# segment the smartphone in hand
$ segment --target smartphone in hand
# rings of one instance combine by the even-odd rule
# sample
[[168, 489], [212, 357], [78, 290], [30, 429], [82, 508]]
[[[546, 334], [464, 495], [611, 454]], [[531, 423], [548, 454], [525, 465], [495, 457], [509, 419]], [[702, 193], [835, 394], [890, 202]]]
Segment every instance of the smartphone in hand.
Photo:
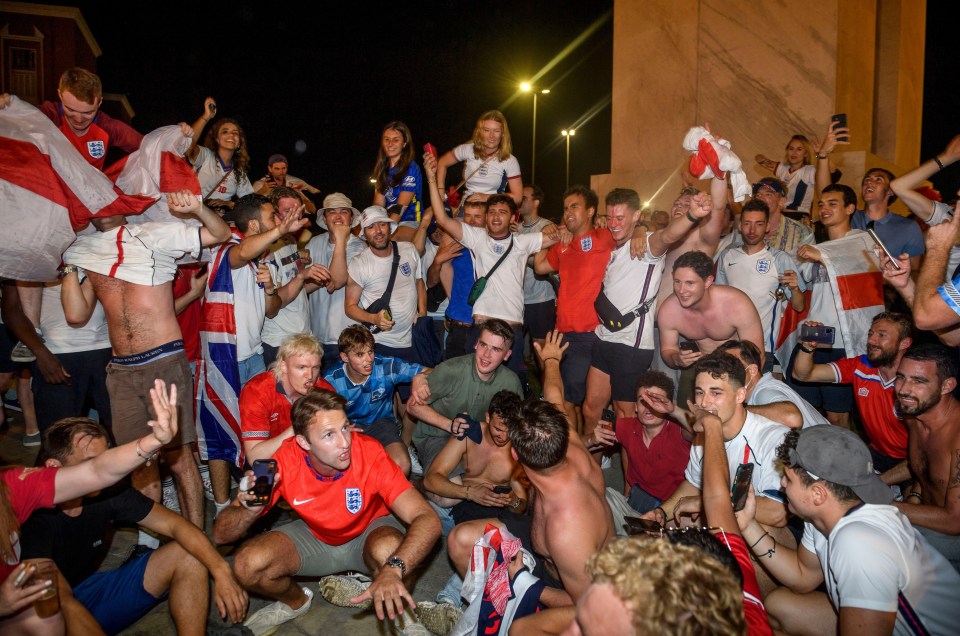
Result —
[[742, 510], [746, 502], [751, 482], [754, 463], [746, 463], [738, 466], [734, 479], [731, 496], [734, 513]]
[[254, 484], [250, 492], [257, 498], [249, 504], [256, 506], [262, 506], [267, 504], [270, 500], [274, 484], [277, 467], [277, 462], [273, 459], [260, 459], [253, 462]]

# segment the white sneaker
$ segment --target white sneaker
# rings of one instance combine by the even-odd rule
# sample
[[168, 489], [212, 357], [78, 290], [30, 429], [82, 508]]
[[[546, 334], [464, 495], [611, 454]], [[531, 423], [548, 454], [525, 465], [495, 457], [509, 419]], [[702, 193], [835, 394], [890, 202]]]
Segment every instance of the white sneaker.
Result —
[[366, 610], [372, 606], [370, 599], [359, 604], [350, 603], [350, 599], [360, 595], [371, 585], [371, 578], [361, 574], [350, 574], [348, 575], [334, 575], [321, 578], [319, 582], [319, 590], [322, 597], [330, 603], [342, 607], [354, 607]]
[[255, 636], [267, 636], [276, 632], [279, 626], [306, 613], [311, 606], [313, 594], [309, 588], [301, 588], [307, 597], [307, 601], [299, 609], [294, 610], [281, 601], [277, 601], [259, 610], [248, 618], [243, 624], [252, 631]]
[[438, 636], [447, 636], [452, 632], [463, 616], [463, 611], [451, 604], [444, 602], [438, 603], [427, 601], [417, 602], [416, 615], [419, 620], [429, 631]]
[[[36, 361], [36, 357], [30, 349], [24, 344], [18, 341], [17, 343], [11, 351], [10, 358], [11, 361], [25, 363]], [[41, 341], [44, 341], [41, 336]]]
[[178, 495], [173, 478], [169, 478], [161, 481], [162, 493], [162, 505], [173, 512], [180, 514], [181, 510]]
[[413, 611], [407, 606], [403, 613], [394, 620], [393, 625], [393, 632], [399, 636], [431, 636], [430, 631], [418, 620]]
[[416, 450], [413, 446], [408, 446], [408, 454], [410, 458], [411, 466], [411, 475], [423, 475], [423, 468], [421, 464]]

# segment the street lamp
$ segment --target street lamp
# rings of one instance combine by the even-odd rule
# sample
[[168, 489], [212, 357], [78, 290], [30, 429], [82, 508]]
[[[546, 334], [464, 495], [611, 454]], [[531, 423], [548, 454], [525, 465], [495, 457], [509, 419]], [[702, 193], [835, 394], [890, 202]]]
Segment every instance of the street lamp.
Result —
[[571, 137], [576, 134], [576, 130], [571, 128], [572, 129], [566, 129], [561, 131], [561, 134], [565, 137], [566, 143], [566, 187], [569, 188], [569, 178], [570, 156], [570, 143]]
[[533, 92], [533, 122], [531, 164], [531, 184], [535, 183], [536, 137], [537, 103], [538, 94], [546, 94], [550, 93], [550, 89], [542, 89], [538, 91], [528, 82], [524, 82], [519, 85], [522, 92]]

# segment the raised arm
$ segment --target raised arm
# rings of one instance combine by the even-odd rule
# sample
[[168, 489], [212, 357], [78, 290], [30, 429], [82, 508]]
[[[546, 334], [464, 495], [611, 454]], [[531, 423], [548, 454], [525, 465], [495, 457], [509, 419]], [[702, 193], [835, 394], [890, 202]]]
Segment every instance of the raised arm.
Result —
[[201, 198], [185, 189], [177, 192], [168, 193], [166, 199], [170, 211], [180, 214], [188, 214], [199, 220], [202, 226], [200, 230], [201, 243], [202, 247], [210, 247], [224, 242], [230, 238], [231, 232], [227, 223], [218, 215], [202, 204]]
[[[931, 330], [949, 328], [960, 322], [960, 317], [955, 308], [948, 304], [940, 294], [939, 288], [945, 283], [945, 272], [949, 257], [949, 253], [955, 242], [960, 228], [960, 215], [957, 211], [960, 207], [959, 202], [953, 216], [949, 222], [930, 227], [927, 232], [926, 243], [926, 254], [916, 284], [913, 308], [914, 321], [918, 329]], [[951, 280], [949, 287], [955, 287]]]
[[204, 102], [203, 110], [203, 114], [195, 121], [191, 127], [193, 131], [192, 140], [190, 145], [185, 154], [188, 160], [192, 162], [196, 160], [199, 152], [197, 147], [201, 135], [207, 123], [215, 117], [217, 111], [217, 107], [215, 101], [212, 97], [207, 97]]
[[76, 328], [83, 327], [91, 317], [96, 305], [97, 300], [92, 287], [86, 280], [81, 284], [79, 280], [79, 273], [74, 267], [62, 276], [61, 283], [61, 302], [67, 323], [72, 327]]
[[[543, 344], [533, 343], [544, 367], [543, 386], [543, 399], [564, 412], [564, 400], [563, 385], [560, 370], [560, 364], [563, 354], [570, 345], [563, 343], [563, 334], [555, 330], [547, 333]], [[573, 422], [570, 427], [574, 427]]]
[[156, 460], [156, 455], [164, 445], [170, 442], [177, 432], [177, 386], [171, 385], [168, 390], [163, 380], [157, 379], [149, 394], [157, 418], [148, 422], [152, 432], [133, 442], [110, 449], [92, 459], [73, 466], [60, 468], [56, 474], [54, 503], [60, 503], [81, 497], [114, 484], [145, 462]]
[[726, 179], [713, 178], [711, 182], [710, 190], [711, 208], [710, 216], [699, 227], [701, 241], [711, 247], [711, 251], [715, 251], [719, 243], [726, 221], [726, 207], [728, 199], [728, 191]]
[[925, 222], [929, 220], [934, 210], [934, 202], [916, 190], [922, 183], [944, 168], [956, 162], [960, 157], [960, 135], [956, 135], [942, 152], [913, 170], [897, 178], [890, 183], [891, 189], [910, 210]]
[[[713, 210], [714, 206], [711, 195], [700, 193], [693, 197], [689, 210], [685, 216], [672, 219], [668, 226], [651, 234], [648, 241], [651, 254], [655, 257], [661, 256], [673, 245], [680, 241], [695, 227], [711, 214], [715, 217], [719, 215]], [[716, 240], [712, 243], [715, 247], [719, 240], [719, 231]], [[712, 216], [705, 225], [712, 224]], [[705, 228], [701, 227], [701, 237]], [[724, 185], [724, 198], [726, 190]]]
[[443, 191], [445, 187], [447, 172], [449, 168], [461, 162], [454, 155], [454, 150], [449, 150], [437, 159], [431, 153], [431, 157], [435, 163], [436, 167], [435, 173], [436, 175], [436, 184], [434, 188]]
[[698, 408], [694, 425], [695, 430], [703, 431], [702, 506], [709, 526], [721, 527], [738, 534], [738, 528], [732, 506], [730, 489], [731, 477], [723, 438], [722, 423], [718, 416]]
[[[828, 126], [825, 134], [823, 140], [816, 151], [816, 160], [817, 160], [815, 181], [817, 193], [822, 192], [824, 188], [831, 184], [831, 170], [829, 158], [829, 154], [832, 153], [837, 145], [849, 145], [849, 128], [839, 127], [837, 122], [831, 121]], [[846, 136], [846, 141], [839, 141], [837, 136]]]
[[448, 156], [456, 163], [452, 151], [445, 154], [439, 161], [430, 153], [425, 153], [423, 157], [424, 161], [424, 170], [427, 176], [427, 188], [430, 192], [431, 206], [438, 225], [454, 239], [459, 242], [463, 237], [461, 222], [450, 217], [447, 213], [440, 195], [440, 189], [443, 183], [442, 179], [445, 175], [444, 161]]
[[[800, 341], [800, 347], [796, 350], [792, 375], [794, 379], [806, 382], [832, 383], [836, 382], [836, 375], [833, 367], [828, 364], [814, 364], [813, 355], [818, 343]], [[822, 322], [806, 321], [803, 325], [814, 326], [822, 326]]]

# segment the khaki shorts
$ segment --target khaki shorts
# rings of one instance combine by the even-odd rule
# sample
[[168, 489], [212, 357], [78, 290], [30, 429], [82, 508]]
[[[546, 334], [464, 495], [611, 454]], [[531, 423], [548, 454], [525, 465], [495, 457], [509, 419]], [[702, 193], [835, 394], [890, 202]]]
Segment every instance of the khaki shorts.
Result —
[[113, 363], [108, 364], [106, 382], [110, 400], [112, 420], [112, 430], [115, 442], [120, 445], [136, 440], [150, 433], [152, 429], [147, 425], [148, 421], [155, 418], [149, 392], [157, 378], [164, 380], [168, 386], [175, 384], [178, 390], [178, 433], [167, 446], [174, 448], [197, 441], [191, 401], [193, 393], [193, 378], [188, 360], [183, 350], [178, 352], [141, 365], [130, 366]]
[[371, 574], [363, 558], [364, 546], [370, 534], [376, 529], [383, 526], [390, 526], [405, 534], [406, 530], [403, 524], [390, 513], [374, 520], [359, 536], [339, 546], [334, 546], [323, 543], [311, 532], [305, 521], [300, 519], [273, 530], [287, 536], [296, 548], [301, 560], [301, 565], [295, 576], [318, 577], [348, 571], [354, 571]]

